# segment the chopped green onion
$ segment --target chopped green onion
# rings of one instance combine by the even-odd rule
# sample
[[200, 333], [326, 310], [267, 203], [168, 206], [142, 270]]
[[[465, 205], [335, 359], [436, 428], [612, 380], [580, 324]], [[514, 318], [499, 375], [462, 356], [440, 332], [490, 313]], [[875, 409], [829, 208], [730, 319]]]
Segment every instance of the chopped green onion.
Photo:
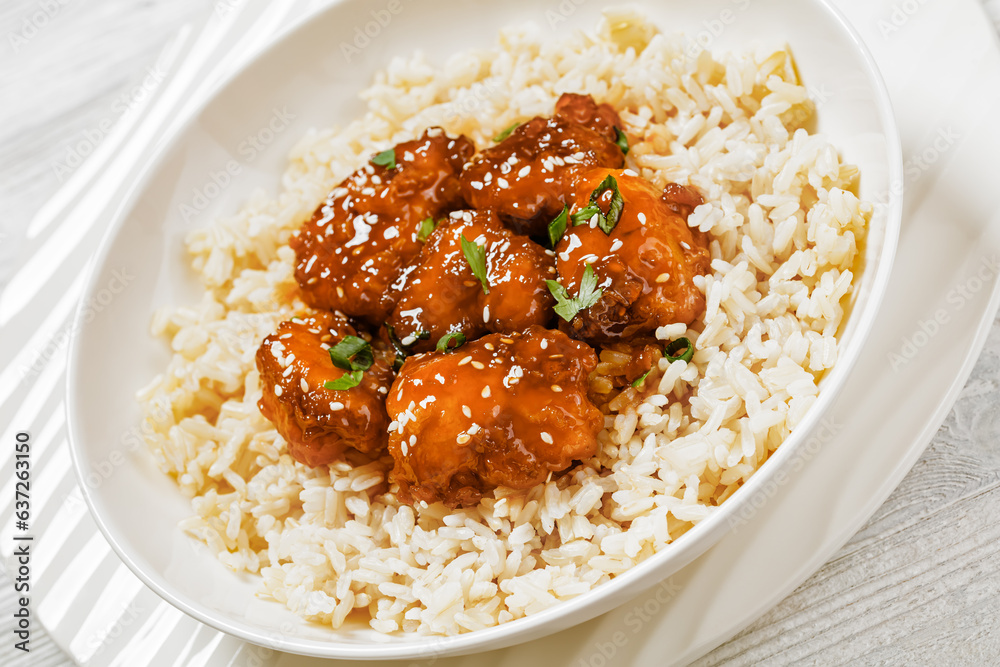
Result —
[[346, 370], [361, 371], [370, 368], [373, 362], [373, 356], [369, 343], [359, 337], [348, 335], [333, 347], [329, 349], [330, 358], [336, 367]]
[[649, 370], [630, 384], [634, 388], [638, 388], [643, 385], [646, 378], [652, 371], [652, 369]]
[[552, 248], [554, 248], [562, 237], [567, 227], [568, 210], [568, 206], [564, 205], [563, 209], [559, 215], [548, 224], [548, 232]]
[[601, 216], [602, 212], [598, 206], [590, 204], [570, 216], [574, 226], [578, 226], [588, 224], [595, 215]]
[[[574, 226], [588, 224], [593, 217], [597, 215], [597, 225], [606, 235], [610, 235], [620, 219], [624, 205], [624, 201], [619, 189], [615, 178], [609, 174], [590, 195], [589, 204], [579, 211], [571, 216]], [[607, 214], [602, 211], [598, 204], [601, 195], [607, 191], [612, 191], [612, 199]]]
[[324, 382], [324, 387], [329, 390], [345, 390], [353, 388], [359, 385], [363, 376], [363, 370], [346, 371], [338, 380]]
[[371, 161], [375, 165], [383, 166], [390, 170], [396, 168], [396, 158], [394, 149], [390, 148], [377, 154]]
[[396, 334], [393, 326], [386, 323], [385, 325], [390, 342], [395, 350], [396, 354], [393, 366], [394, 370], [398, 371], [402, 366], [408, 356], [410, 356], [410, 350], [417, 341], [426, 339], [430, 337], [429, 331], [420, 331], [412, 335], [414, 342], [405, 346]]
[[510, 136], [510, 134], [521, 124], [518, 122], [516, 122], [511, 125], [502, 131], [497, 135], [493, 138], [493, 142], [497, 143], [501, 142]]
[[463, 234], [460, 239], [463, 252], [468, 264], [474, 275], [480, 282], [485, 294], [489, 295], [489, 287], [485, 257], [486, 253], [485, 248], [480, 246], [476, 243], [467, 240]]
[[580, 284], [580, 288], [576, 297], [570, 297], [565, 287], [556, 281], [546, 279], [546, 284], [557, 302], [554, 311], [564, 320], [569, 322], [576, 316], [578, 312], [594, 305], [602, 295], [603, 291], [597, 287], [597, 278], [591, 265], [587, 264]]
[[627, 136], [619, 127], [615, 127], [616, 137], [615, 143], [622, 151], [622, 153], [627, 155], [630, 149]]
[[[444, 352], [458, 348], [465, 344], [466, 340], [466, 336], [461, 332], [450, 332], [440, 338], [436, 346], [436, 350], [439, 352]], [[455, 341], [454, 345], [450, 347], [451, 341]]]
[[417, 235], [418, 241], [426, 241], [429, 237], [436, 227], [436, 224], [432, 217], [428, 217], [422, 221]]
[[[688, 362], [692, 359], [694, 351], [693, 346], [688, 338], [683, 337], [672, 341], [666, 346], [664, 352], [667, 359], [670, 363], [680, 360]], [[685, 350], [680, 355], [674, 356], [680, 350]]]

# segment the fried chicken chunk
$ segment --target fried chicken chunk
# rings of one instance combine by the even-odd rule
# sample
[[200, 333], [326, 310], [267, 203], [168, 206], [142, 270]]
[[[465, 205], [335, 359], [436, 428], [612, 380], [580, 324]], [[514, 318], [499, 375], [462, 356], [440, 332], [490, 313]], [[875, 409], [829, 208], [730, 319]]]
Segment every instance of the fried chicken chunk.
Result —
[[339, 314], [324, 312], [281, 323], [276, 332], [265, 338], [256, 355], [262, 393], [258, 406], [262, 414], [273, 423], [286, 442], [292, 457], [308, 466], [325, 465], [339, 458], [347, 446], [366, 453], [373, 453], [383, 448], [387, 440], [386, 430], [389, 423], [384, 401], [394, 376], [390, 365], [377, 355], [369, 369], [364, 371], [356, 387], [341, 390], [327, 389], [324, 383], [337, 380], [347, 373], [333, 364], [328, 350], [347, 336], [357, 336], [355, 329]]
[[[388, 321], [398, 338], [417, 337], [421, 331], [429, 335], [413, 344], [412, 351], [432, 350], [441, 337], [451, 332], [461, 332], [469, 341], [489, 332], [506, 332], [519, 331], [533, 324], [544, 325], [551, 320], [554, 301], [544, 281], [556, 277], [553, 255], [525, 236], [512, 233], [504, 227], [491, 211], [456, 211], [434, 231], [415, 263], [406, 269], [393, 288], [399, 292], [394, 310]], [[475, 276], [462, 244], [462, 237], [482, 249], [487, 288]]]
[[347, 178], [336, 188], [291, 241], [297, 260], [295, 275], [307, 304], [317, 308], [335, 310], [380, 326], [393, 307], [387, 288], [403, 269], [420, 251], [422, 243], [418, 237], [422, 221], [428, 218], [435, 219], [463, 206], [458, 177], [463, 166], [474, 153], [474, 145], [466, 137], [450, 138], [439, 128], [428, 128], [420, 138], [399, 145], [372, 158], [370, 162]]
[[484, 493], [500, 485], [523, 490], [544, 482], [550, 473], [565, 470], [575, 461], [588, 458], [597, 452], [597, 435], [603, 425], [603, 415], [587, 398], [587, 380], [598, 361], [592, 348], [557, 331], [531, 325], [522, 333], [488, 335], [455, 351], [427, 353], [407, 359], [390, 391], [386, 406], [393, 421], [389, 429], [389, 450], [395, 462], [391, 477], [399, 486], [399, 499], [405, 503], [442, 501], [450, 507], [475, 505]]
[[[649, 182], [630, 171], [595, 169], [582, 174], [576, 182], [576, 199], [570, 213], [579, 212], [591, 203], [592, 194], [611, 176], [620, 194], [621, 213], [616, 225], [608, 234], [599, 227], [597, 214], [577, 227], [571, 222], [555, 248], [560, 282], [571, 295], [578, 295], [587, 266], [591, 266], [601, 293], [595, 304], [579, 311], [568, 323], [561, 321], [561, 326], [575, 337], [598, 345], [653, 332], [659, 326], [675, 323], [690, 324], [705, 308], [705, 299], [693, 282], [694, 276], [706, 274], [710, 258], [704, 235], [688, 227], [686, 217], [701, 200], [697, 193], [673, 183], [662, 192]], [[605, 188], [595, 200], [602, 212], [613, 217], [614, 188]]]
[[462, 193], [469, 204], [477, 209], [490, 208], [496, 211], [503, 222], [518, 232], [538, 238], [545, 236], [548, 223], [559, 214], [572, 197], [571, 183], [580, 170], [589, 167], [617, 168], [624, 165], [624, 154], [615, 141], [621, 122], [613, 108], [606, 104], [597, 105], [589, 96], [566, 93], [557, 102], [554, 118], [536, 117], [516, 127], [509, 136], [493, 147], [483, 150], [461, 175]]

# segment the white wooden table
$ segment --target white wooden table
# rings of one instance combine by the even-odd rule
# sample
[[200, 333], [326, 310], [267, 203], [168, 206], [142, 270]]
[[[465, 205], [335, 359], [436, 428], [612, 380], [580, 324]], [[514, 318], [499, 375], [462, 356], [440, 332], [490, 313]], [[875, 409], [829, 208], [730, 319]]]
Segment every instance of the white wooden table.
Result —
[[[815, 575], [753, 625], [699, 661], [703, 665], [732, 664], [1000, 664], [1000, 418], [1000, 324], [998, 320], [963, 393], [929, 448], [901, 485], [862, 530]], [[17, 265], [27, 222], [119, 117], [124, 106], [140, 94], [158, 52], [180, 25], [213, 9], [200, 0], [50, 0], [7, 0], [0, 5], [0, 225], [0, 287]], [[50, 667], [73, 664], [38, 628], [33, 631], [30, 657], [12, 649], [9, 628], [15, 603], [12, 582], [0, 573], [0, 664]], [[986, 10], [1000, 30], [1000, 0], [988, 0]]]

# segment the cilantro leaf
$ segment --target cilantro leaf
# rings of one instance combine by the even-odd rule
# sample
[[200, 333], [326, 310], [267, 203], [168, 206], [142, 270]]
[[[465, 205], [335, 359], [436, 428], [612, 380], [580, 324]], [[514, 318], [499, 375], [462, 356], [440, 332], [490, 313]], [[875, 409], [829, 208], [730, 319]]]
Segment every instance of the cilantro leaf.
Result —
[[324, 387], [329, 390], [347, 390], [355, 387], [359, 385], [363, 376], [363, 370], [346, 371], [341, 377], [336, 380], [325, 382]]
[[553, 310], [563, 319], [569, 323], [580, 311], [593, 306], [601, 297], [604, 291], [597, 287], [597, 277], [591, 264], [587, 264], [580, 284], [580, 288], [576, 297], [570, 297], [565, 287], [556, 281], [546, 279], [546, 284], [557, 303]]
[[567, 227], [568, 210], [568, 206], [564, 205], [562, 212], [548, 224], [548, 232], [552, 248], [554, 248], [563, 235]]
[[[579, 211], [571, 216], [574, 226], [588, 224], [593, 217], [597, 214], [597, 225], [606, 235], [610, 235], [620, 219], [625, 204], [615, 178], [609, 174], [590, 195], [589, 204]], [[607, 191], [612, 191], [612, 197], [607, 214], [603, 212], [598, 204], [601, 195]]]
[[426, 241], [436, 228], [436, 223], [431, 216], [421, 222], [417, 237], [419, 241]]
[[489, 295], [489, 285], [485, 258], [486, 252], [484, 247], [480, 246], [476, 243], [467, 240], [463, 234], [460, 239], [463, 252], [468, 264], [474, 275], [480, 281], [485, 294]]
[[390, 170], [396, 168], [396, 163], [395, 150], [391, 148], [377, 154], [371, 161], [375, 165], [383, 166]]

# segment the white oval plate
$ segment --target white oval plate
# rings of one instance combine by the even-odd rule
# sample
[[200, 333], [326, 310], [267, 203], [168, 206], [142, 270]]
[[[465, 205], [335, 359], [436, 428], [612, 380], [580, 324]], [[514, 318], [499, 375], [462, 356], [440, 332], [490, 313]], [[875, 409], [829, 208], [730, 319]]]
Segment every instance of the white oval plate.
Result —
[[[862, 348], [887, 281], [899, 223], [901, 160], [889, 101], [870, 57], [839, 15], [821, 2], [733, 1], [639, 3], [658, 24], [685, 33], [719, 50], [742, 50], [758, 43], [791, 45], [806, 84], [823, 97], [817, 129], [831, 137], [846, 159], [862, 168], [861, 197], [886, 202], [874, 216], [853, 312], [844, 333], [841, 361], [823, 382], [820, 400], [788, 442], [721, 510], [666, 549], [606, 585], [531, 617], [463, 636], [430, 639], [405, 635], [383, 636], [359, 624], [336, 631], [303, 621], [277, 603], [256, 598], [259, 579], [234, 575], [176, 525], [191, 512], [188, 502], [135, 443], [134, 428], [140, 422], [133, 392], [167, 364], [166, 346], [147, 335], [151, 313], [160, 305], [192, 303], [200, 296], [181, 247], [185, 231], [236, 209], [255, 186], [275, 190], [289, 148], [310, 128], [346, 122], [363, 112], [357, 94], [392, 55], [420, 49], [436, 60], [495, 39], [497, 27], [533, 20], [560, 30], [597, 24], [601, 3], [542, 9], [527, 0], [506, 3], [429, 1], [374, 30], [371, 45], [346, 65], [339, 44], [354, 41], [354, 27], [372, 21], [371, 4], [350, 0], [337, 4], [282, 39], [226, 84], [148, 168], [105, 240], [84, 301], [99, 297], [114, 269], [135, 275], [129, 288], [108, 303], [102, 317], [89, 321], [81, 309], [70, 361], [68, 425], [72, 451], [86, 497], [98, 525], [122, 560], [154, 591], [194, 618], [249, 641], [307, 655], [363, 659], [455, 654], [512, 645], [575, 625], [625, 602], [691, 562], [725, 534], [745, 503], [790, 463], [846, 379]], [[88, 485], [85, 477], [104, 464], [117, 470], [100, 484]]]

